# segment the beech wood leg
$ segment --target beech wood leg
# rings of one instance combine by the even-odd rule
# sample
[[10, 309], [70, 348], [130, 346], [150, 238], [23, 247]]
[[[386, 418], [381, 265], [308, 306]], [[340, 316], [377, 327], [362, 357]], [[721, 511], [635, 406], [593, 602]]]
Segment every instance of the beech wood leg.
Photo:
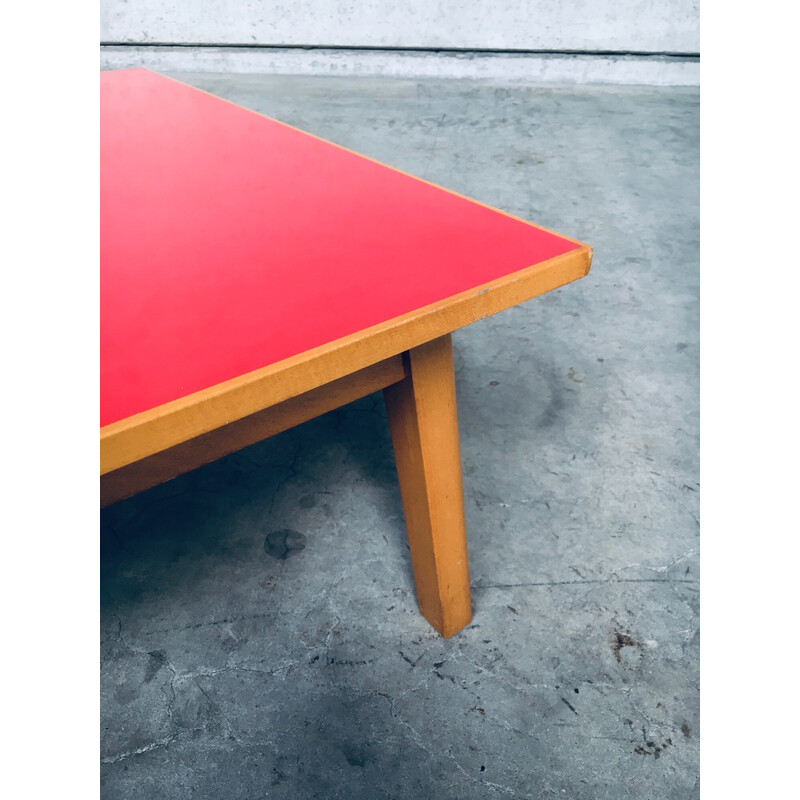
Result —
[[451, 336], [448, 334], [406, 352], [406, 379], [383, 389], [393, 443], [420, 612], [442, 636], [449, 637], [465, 626], [471, 619], [471, 610], [461, 468]]

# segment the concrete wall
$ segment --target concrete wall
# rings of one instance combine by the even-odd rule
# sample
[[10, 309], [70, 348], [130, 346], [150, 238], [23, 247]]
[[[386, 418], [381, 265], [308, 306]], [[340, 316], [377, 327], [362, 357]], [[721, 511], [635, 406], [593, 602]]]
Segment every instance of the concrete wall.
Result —
[[[208, 48], [229, 48], [222, 68], [252, 71], [242, 64], [259, 62], [263, 71], [367, 73], [430, 69], [426, 59], [375, 58], [371, 47], [403, 51], [461, 50], [480, 55], [489, 73], [520, 70], [520, 62], [508, 62], [508, 50], [534, 58], [524, 73], [564, 73], [564, 61], [554, 69], [548, 61], [551, 52], [559, 56], [581, 54], [597, 59], [645, 55], [651, 59], [645, 74], [664, 72], [664, 66], [653, 68], [652, 58], [661, 58], [674, 73], [686, 74], [686, 64], [679, 65], [680, 57], [694, 59], [693, 76], [697, 73], [695, 54], [699, 53], [699, 13], [697, 0], [507, 0], [498, 3], [485, 0], [413, 0], [404, 4], [394, 0], [149, 0], [101, 0], [101, 34], [107, 66], [124, 66], [132, 60], [149, 65], [148, 59], [157, 56], [164, 60], [167, 46], [174, 46], [168, 60], [173, 69], [212, 69], [221, 54], [210, 55]], [[464, 66], [453, 55], [432, 70], [457, 75]], [[327, 48], [327, 61], [317, 50], [298, 56], [299, 48]], [[586, 80], [587, 66], [575, 67], [576, 80]], [[631, 72], [629, 62], [619, 74]], [[596, 60], [594, 68], [609, 69]], [[196, 52], [185, 45], [199, 45]]]
[[287, 0], [280, 2], [248, 0], [101, 0], [101, 36], [103, 41], [141, 43], [201, 43], [263, 45], [304, 45], [368, 47], [599, 51], [694, 53], [699, 51], [698, 1], [694, 0], [508, 0], [499, 3], [482, 0], [418, 0], [406, 3], [389, 0]]

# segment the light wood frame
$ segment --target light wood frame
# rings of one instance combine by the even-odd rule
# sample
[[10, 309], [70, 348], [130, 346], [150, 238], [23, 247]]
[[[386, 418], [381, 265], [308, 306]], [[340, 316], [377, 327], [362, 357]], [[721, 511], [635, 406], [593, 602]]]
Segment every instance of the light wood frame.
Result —
[[588, 273], [592, 254], [591, 247], [583, 245], [577, 249], [407, 314], [266, 367], [105, 426], [100, 431], [101, 476], [115, 470], [267, 408], [271, 407], [388, 359], [485, 317], [583, 277]]

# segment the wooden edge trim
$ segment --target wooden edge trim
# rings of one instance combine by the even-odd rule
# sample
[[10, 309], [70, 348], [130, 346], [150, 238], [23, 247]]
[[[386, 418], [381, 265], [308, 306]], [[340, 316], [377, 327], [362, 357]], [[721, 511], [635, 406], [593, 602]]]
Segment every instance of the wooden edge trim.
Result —
[[106, 473], [335, 380], [585, 276], [591, 266], [592, 250], [588, 245], [576, 249], [454, 296], [247, 374], [107, 425], [101, 428], [101, 475]]
[[101, 476], [100, 481], [101, 508], [107, 506], [183, 474], [203, 465], [286, 430], [346, 404], [402, 381], [407, 375], [407, 368], [401, 354], [354, 373], [213, 430]]

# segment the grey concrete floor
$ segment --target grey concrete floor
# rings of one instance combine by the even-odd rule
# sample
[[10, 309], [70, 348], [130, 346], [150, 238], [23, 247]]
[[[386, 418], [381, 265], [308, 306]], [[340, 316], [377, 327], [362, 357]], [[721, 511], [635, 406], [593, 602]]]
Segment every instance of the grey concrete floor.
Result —
[[[594, 245], [594, 264], [588, 278], [454, 333], [474, 616], [473, 624], [450, 640], [441, 640], [418, 613], [383, 399], [376, 394], [105, 510], [102, 514], [102, 795], [107, 798], [586, 798], [687, 798], [699, 795], [699, 526], [698, 91], [690, 89], [505, 87], [476, 82], [192, 75], [187, 82]], [[287, 529], [303, 534], [306, 545], [283, 558], [273, 545]]]

